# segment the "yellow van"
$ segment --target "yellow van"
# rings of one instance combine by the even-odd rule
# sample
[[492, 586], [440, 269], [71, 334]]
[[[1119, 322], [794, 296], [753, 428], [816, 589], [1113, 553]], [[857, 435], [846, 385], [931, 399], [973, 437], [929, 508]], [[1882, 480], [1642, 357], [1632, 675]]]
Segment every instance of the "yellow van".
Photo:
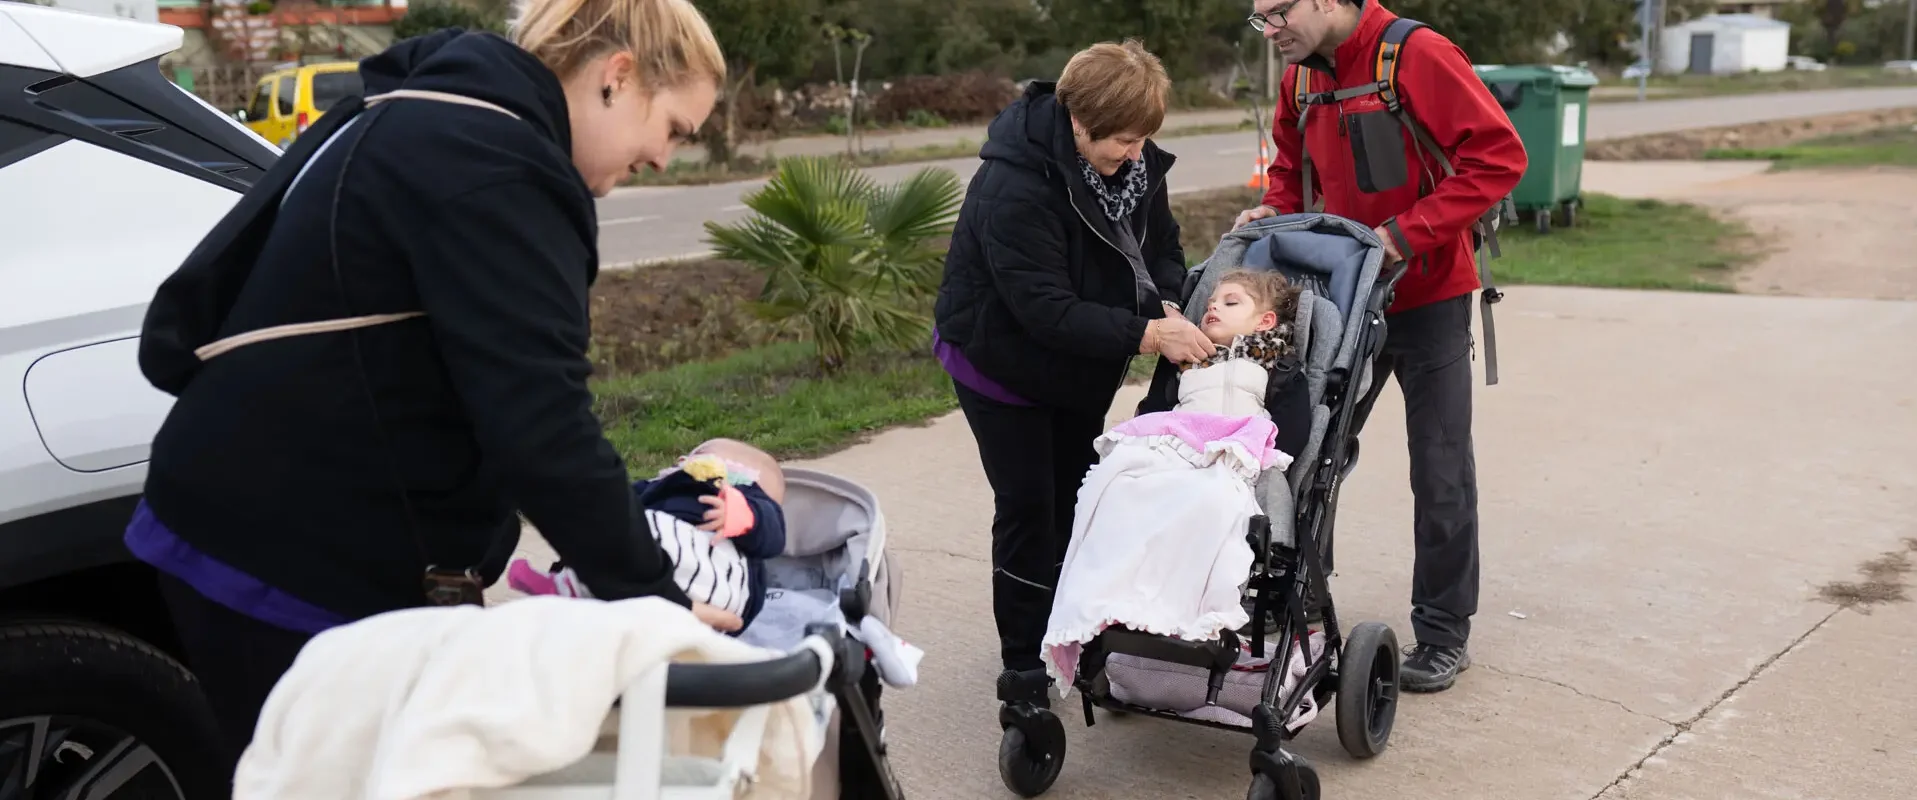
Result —
[[343, 61], [290, 66], [269, 73], [261, 78], [247, 106], [236, 115], [237, 119], [265, 139], [285, 149], [322, 114], [342, 99], [363, 92], [363, 86], [356, 61]]

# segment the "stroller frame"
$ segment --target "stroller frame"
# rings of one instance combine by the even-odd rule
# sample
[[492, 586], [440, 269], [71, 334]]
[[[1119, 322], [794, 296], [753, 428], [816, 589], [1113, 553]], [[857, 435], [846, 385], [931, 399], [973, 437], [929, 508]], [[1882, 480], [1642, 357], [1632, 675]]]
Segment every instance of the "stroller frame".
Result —
[[[1354, 758], [1370, 758], [1385, 750], [1396, 717], [1401, 661], [1396, 633], [1384, 622], [1362, 621], [1344, 636], [1328, 586], [1338, 491], [1357, 460], [1357, 435], [1376, 398], [1365, 378], [1386, 337], [1384, 310], [1390, 306], [1404, 265], [1382, 266], [1382, 243], [1364, 226], [1333, 215], [1306, 213], [1267, 218], [1226, 234], [1215, 256], [1189, 273], [1182, 293], [1188, 309], [1202, 272], [1239, 267], [1238, 263], [1212, 264], [1224, 252], [1232, 262], [1246, 250], [1244, 243], [1279, 230], [1337, 231], [1369, 246], [1378, 279], [1358, 291], [1345, 315], [1362, 314], [1350, 361], [1326, 369], [1322, 395], [1313, 405], [1330, 408], [1329, 424], [1315, 454], [1307, 452], [1290, 469], [1310, 468], [1309, 477], [1289, 489], [1297, 499], [1292, 543], [1275, 542], [1269, 516], [1253, 516], [1247, 535], [1255, 560], [1244, 593], [1252, 604], [1252, 621], [1245, 631], [1225, 631], [1213, 642], [1190, 641], [1112, 626], [1086, 644], [1073, 685], [1080, 693], [1087, 728], [1097, 724], [1093, 708], [1233, 731], [1245, 728], [1126, 703], [1112, 696], [1105, 668], [1108, 655], [1123, 654], [1209, 670], [1206, 703], [1215, 706], [1247, 631], [1254, 656], [1263, 658], [1267, 635], [1275, 635], [1276, 654], [1265, 675], [1259, 702], [1252, 710], [1249, 800], [1315, 800], [1321, 796], [1317, 771], [1303, 756], [1286, 751], [1284, 743], [1295, 736], [1287, 724], [1310, 692], [1322, 710], [1335, 695], [1338, 732], [1343, 746]], [[1034, 797], [1048, 790], [1063, 768], [1065, 733], [1056, 713], [1002, 683], [1000, 771], [1006, 785], [1021, 796]], [[1293, 647], [1304, 647], [1305, 676], [1286, 692], [1284, 688]], [[1324, 646], [1314, 659], [1308, 647], [1311, 618], [1322, 614]]]

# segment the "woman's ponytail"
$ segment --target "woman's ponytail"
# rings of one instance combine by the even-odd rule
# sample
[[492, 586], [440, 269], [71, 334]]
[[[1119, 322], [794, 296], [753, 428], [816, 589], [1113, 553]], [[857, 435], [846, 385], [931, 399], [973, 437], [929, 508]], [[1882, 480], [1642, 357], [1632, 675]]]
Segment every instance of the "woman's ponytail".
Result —
[[722, 52], [705, 18], [689, 0], [523, 0], [510, 26], [510, 38], [565, 80], [586, 63], [605, 54], [625, 50], [631, 52], [640, 72], [637, 78], [649, 88], [679, 87], [694, 79], [708, 79], [721, 84], [727, 74]]

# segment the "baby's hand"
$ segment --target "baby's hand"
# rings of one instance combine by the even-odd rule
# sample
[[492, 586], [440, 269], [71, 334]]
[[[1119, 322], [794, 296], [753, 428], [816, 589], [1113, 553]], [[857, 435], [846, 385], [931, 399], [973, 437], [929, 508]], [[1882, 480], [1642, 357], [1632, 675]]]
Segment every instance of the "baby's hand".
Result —
[[703, 495], [699, 499], [709, 507], [702, 517], [703, 522], [697, 526], [698, 530], [708, 532], [717, 532], [723, 524], [724, 516], [724, 501], [720, 495], [714, 494], [712, 495]]

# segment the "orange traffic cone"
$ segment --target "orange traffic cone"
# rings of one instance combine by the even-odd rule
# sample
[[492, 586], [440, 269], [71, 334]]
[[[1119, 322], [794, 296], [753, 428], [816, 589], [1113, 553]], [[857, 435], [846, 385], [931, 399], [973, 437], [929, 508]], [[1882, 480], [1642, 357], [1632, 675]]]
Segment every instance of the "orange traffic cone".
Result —
[[1248, 180], [1245, 185], [1246, 188], [1256, 188], [1262, 190], [1267, 190], [1269, 177], [1267, 172], [1269, 165], [1267, 149], [1268, 145], [1266, 141], [1261, 138], [1252, 176]]

